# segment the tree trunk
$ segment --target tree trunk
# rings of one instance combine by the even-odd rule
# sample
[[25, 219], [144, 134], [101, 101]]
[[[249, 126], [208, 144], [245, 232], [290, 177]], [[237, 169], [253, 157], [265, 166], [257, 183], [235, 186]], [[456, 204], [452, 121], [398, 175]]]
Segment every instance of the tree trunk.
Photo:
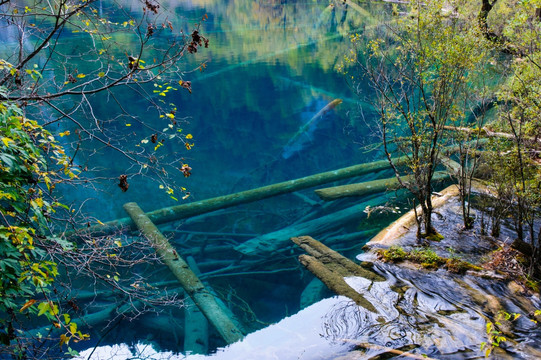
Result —
[[302, 223], [289, 226], [280, 230], [263, 235], [249, 240], [235, 247], [235, 250], [247, 255], [256, 256], [266, 256], [270, 253], [287, 247], [289, 238], [306, 234], [315, 235], [315, 234], [342, 226], [346, 222], [366, 216], [365, 210], [367, 206], [375, 206], [386, 202], [387, 198], [383, 196], [372, 200], [361, 203], [351, 207], [322, 217]]
[[[146, 213], [149, 219], [155, 224], [160, 224], [174, 221], [230, 207], [241, 204], [253, 202], [279, 195], [293, 192], [328, 183], [370, 173], [382, 170], [387, 169], [391, 166], [387, 160], [382, 160], [369, 163], [361, 164], [309, 176], [262, 187], [233, 194], [221, 196], [205, 200], [160, 209]], [[135, 229], [134, 222], [128, 217], [93, 226], [87, 229], [81, 230], [82, 235], [108, 235], [117, 232], [122, 228], [126, 228]], [[394, 161], [399, 162], [405, 158], [399, 158]]]
[[351, 276], [360, 276], [372, 281], [384, 281], [385, 278], [356, 264], [314, 239], [308, 236], [303, 236], [290, 239], [311, 255], [299, 255], [299, 262], [317, 277], [331, 290], [337, 294], [346, 296], [353, 300], [358, 305], [363, 307], [371, 312], [378, 313], [374, 305], [365, 298], [359, 293], [348, 285], [344, 278]]
[[130, 217], [143, 234], [150, 242], [164, 262], [175, 276], [186, 292], [214, 326], [223, 339], [229, 344], [242, 339], [243, 335], [233, 322], [223, 311], [212, 294], [209, 292], [183, 259], [179, 255], [157, 228], [136, 203], [125, 203], [124, 208]]
[[[357, 197], [393, 190], [400, 189], [401, 185], [397, 178], [392, 178], [376, 180], [361, 183], [338, 186], [329, 188], [318, 189], [314, 192], [323, 200], [328, 201], [346, 197]], [[436, 172], [431, 180], [437, 181], [445, 179], [450, 176], [444, 172]], [[406, 182], [414, 181], [413, 180], [412, 176], [403, 176], [401, 181]]]

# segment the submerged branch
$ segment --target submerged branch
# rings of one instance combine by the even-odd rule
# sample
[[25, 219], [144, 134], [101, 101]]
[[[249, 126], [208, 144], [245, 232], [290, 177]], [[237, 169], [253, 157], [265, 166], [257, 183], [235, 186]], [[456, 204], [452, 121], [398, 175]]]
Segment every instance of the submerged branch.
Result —
[[[238, 205], [252, 202], [283, 194], [289, 193], [316, 186], [373, 172], [389, 168], [389, 162], [385, 160], [369, 163], [356, 165], [332, 171], [317, 174], [241, 192], [186, 204], [163, 208], [151, 212], [145, 213], [154, 224], [161, 224], [178, 220]], [[107, 222], [102, 225], [96, 225], [81, 231], [86, 235], [107, 235], [115, 233], [121, 228], [126, 227], [135, 229], [134, 223], [129, 217]]]

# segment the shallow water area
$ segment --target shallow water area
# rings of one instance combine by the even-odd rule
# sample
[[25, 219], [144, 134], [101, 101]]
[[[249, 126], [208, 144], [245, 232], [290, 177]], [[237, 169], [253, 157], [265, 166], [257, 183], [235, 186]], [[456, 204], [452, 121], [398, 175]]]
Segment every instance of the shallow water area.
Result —
[[[109, 360], [144, 359], [292, 359], [371, 359], [380, 354], [397, 356], [396, 350], [416, 355], [420, 358], [447, 359], [476, 359], [485, 358], [480, 344], [486, 340], [486, 322], [493, 314], [470, 292], [477, 291], [482, 296], [497, 296], [508, 310], [524, 311], [520, 304], [512, 300], [512, 295], [495, 280], [485, 280], [472, 276], [460, 277], [443, 271], [433, 272], [420, 271], [387, 264], [377, 265], [377, 271], [387, 277], [386, 281], [372, 283], [364, 278], [352, 277], [347, 279], [348, 284], [361, 293], [376, 306], [377, 314], [358, 306], [346, 297], [336, 296], [322, 300], [275, 324], [247, 335], [242, 341], [217, 350], [211, 355], [185, 355], [166, 352], [155, 352], [150, 344], [121, 345], [97, 348], [91, 359]], [[513, 323], [515, 338], [502, 345], [505, 351], [498, 349], [496, 359], [536, 359], [541, 353], [534, 344], [541, 339], [541, 329], [525, 318]], [[91, 351], [85, 351], [78, 359], [85, 359]], [[465, 291], [464, 284], [470, 287]]]

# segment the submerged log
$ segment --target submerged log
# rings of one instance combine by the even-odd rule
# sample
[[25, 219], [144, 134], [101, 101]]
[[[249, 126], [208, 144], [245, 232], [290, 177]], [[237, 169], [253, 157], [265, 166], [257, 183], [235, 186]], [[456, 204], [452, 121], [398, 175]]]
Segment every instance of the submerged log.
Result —
[[290, 240], [315, 258], [333, 271], [344, 276], [359, 276], [372, 281], [385, 281], [386, 279], [382, 276], [357, 264], [354, 262], [309, 236], [292, 237]]
[[[85, 315], [70, 321], [70, 323], [74, 323], [77, 324], [77, 328], [83, 332], [87, 331], [85, 327], [92, 327], [98, 324], [108, 321], [114, 321], [118, 317], [122, 317], [134, 311], [136, 312], [143, 307], [143, 303], [138, 300], [130, 302], [122, 304], [124, 305], [114, 304], [110, 305], [104, 309], [91, 314]], [[41, 336], [48, 338], [55, 338], [61, 335], [66, 330], [63, 328], [57, 328], [52, 325], [48, 325], [40, 328], [31, 330], [26, 333], [26, 336], [32, 337]]]
[[[189, 352], [197, 354], [208, 354], [208, 344], [209, 340], [208, 331], [208, 322], [205, 316], [201, 312], [192, 299], [188, 297], [185, 301], [185, 306], [184, 310], [185, 316], [185, 322], [184, 351], [185, 353]], [[188, 264], [197, 276], [199, 276], [200, 272], [194, 259], [190, 255], [187, 259]]]
[[[346, 197], [357, 197], [384, 192], [390, 190], [396, 190], [402, 188], [396, 177], [391, 178], [376, 180], [360, 183], [343, 185], [339, 186], [315, 190], [315, 192], [322, 200], [329, 201]], [[448, 178], [448, 174], [444, 172], [435, 172], [433, 178], [434, 181], [439, 181]], [[401, 178], [403, 182], [411, 182], [413, 178], [412, 176], [405, 176]]]
[[369, 206], [375, 206], [387, 201], [387, 197], [380, 197], [356, 205], [319, 218], [302, 223], [289, 226], [280, 230], [263, 235], [249, 240], [235, 247], [234, 249], [246, 255], [250, 255], [255, 256], [260, 255], [265, 256], [267, 253], [279, 250], [287, 246], [289, 238], [306, 234], [314, 234], [338, 227], [352, 220], [360, 218], [367, 215], [363, 211]]
[[346, 296], [353, 300], [358, 305], [363, 307], [371, 312], [378, 313], [374, 305], [346, 283], [343, 277], [352, 276], [360, 276], [373, 281], [382, 281], [386, 279], [379, 275], [365, 269], [357, 265], [348, 259], [328, 248], [316, 240], [308, 236], [304, 236], [290, 239], [295, 243], [312, 255], [299, 255], [299, 262], [304, 266], [325, 284], [331, 290], [337, 294]]
[[337, 294], [345, 296], [353, 300], [358, 305], [363, 307], [371, 312], [378, 313], [375, 307], [359, 293], [352, 288], [345, 282], [344, 277], [333, 272], [312, 256], [306, 255], [299, 255], [299, 262], [322, 281], [328, 288]]
[[157, 228], [136, 203], [126, 203], [124, 208], [141, 232], [150, 242], [164, 262], [175, 276], [186, 292], [193, 300], [207, 318], [213, 325], [224, 340], [229, 344], [242, 339], [243, 335], [230, 318], [224, 313], [213, 295], [209, 292], [183, 259], [178, 254], [168, 241], [160, 232]]
[[[312, 187], [369, 173], [386, 169], [390, 167], [388, 160], [381, 160], [370, 163], [356, 165], [340, 169], [317, 174], [293, 180], [283, 182], [237, 193], [217, 197], [209, 199], [160, 209], [146, 213], [146, 216], [155, 224], [161, 224], [178, 220], [242, 204], [256, 201], [279, 195], [293, 192]], [[80, 232], [84, 234], [103, 235], [113, 234], [123, 228], [135, 229], [135, 225], [131, 219], [128, 217], [93, 226]], [[401, 157], [395, 161], [400, 161]]]

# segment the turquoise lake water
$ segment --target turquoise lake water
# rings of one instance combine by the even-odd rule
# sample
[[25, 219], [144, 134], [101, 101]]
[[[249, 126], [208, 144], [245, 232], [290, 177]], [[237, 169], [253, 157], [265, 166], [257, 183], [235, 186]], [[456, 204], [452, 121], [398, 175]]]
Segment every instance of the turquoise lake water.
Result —
[[[187, 34], [206, 13], [208, 17], [199, 30], [209, 39], [210, 46], [186, 57], [182, 79], [192, 83], [192, 93], [181, 89], [168, 95], [166, 99], [177, 107], [176, 118], [182, 120], [183, 131], [193, 135], [193, 148], [189, 151], [166, 142], [161, 151], [192, 166], [192, 175], [186, 179], [180, 172], [169, 177], [171, 185], [186, 188], [190, 195], [186, 200], [174, 200], [152, 178], [134, 175], [138, 171], [125, 157], [94, 141], [81, 145], [75, 164], [89, 169], [89, 174], [105, 180], [85, 189], [61, 188], [68, 204], [84, 203], [83, 210], [95, 219], [103, 222], [127, 216], [121, 205], [134, 201], [145, 211], [201, 200], [379, 159], [381, 154], [366, 147], [378, 140], [370, 128], [375, 116], [370, 104], [370, 89], [367, 84], [352, 90], [346, 76], [337, 70], [351, 46], [349, 36], [355, 33], [363, 34], [391, 12], [390, 5], [365, 3], [351, 7], [337, 0], [331, 7], [327, 1], [206, 1], [162, 2], [176, 29], [183, 29]], [[314, 278], [296, 259], [301, 252], [288, 242], [278, 251], [252, 257], [239, 254], [234, 247], [252, 238], [320, 217], [368, 201], [373, 205], [383, 204], [395, 194], [324, 203], [310, 189], [159, 226], [183, 258], [193, 257], [200, 268], [202, 275], [238, 320], [247, 334], [287, 319], [315, 301], [332, 295], [323, 290], [308, 303], [301, 304], [304, 290]], [[99, 346], [146, 344], [164, 355], [190, 352], [184, 346], [184, 309], [176, 305], [155, 308], [134, 319], [112, 318], [89, 329], [92, 340], [71, 345], [81, 351]], [[112, 133], [133, 133], [137, 144], [151, 134], [147, 128], [162, 128], [165, 124], [148, 107], [148, 103], [129, 92], [119, 91], [114, 93], [136, 118], [116, 117], [115, 103], [110, 96], [94, 97], [93, 117], [106, 122]], [[326, 241], [334, 248], [352, 257], [360, 251], [363, 244], [397, 214], [368, 220], [362, 210], [353, 220], [307, 234]], [[318, 342], [317, 320], [334, 304], [333, 300], [293, 318], [296, 325], [284, 326], [303, 339], [302, 324], [306, 321], [312, 323], [309, 338], [290, 351], [286, 341], [281, 346], [282, 359], [299, 357], [299, 347], [306, 348], [306, 358], [320, 358], [309, 354], [313, 344], [328, 357], [350, 347]], [[128, 302], [122, 294], [112, 293], [98, 283], [71, 279], [75, 297], [80, 296], [79, 306], [89, 315]], [[149, 266], [140, 266], [119, 275], [135, 283], [156, 284], [156, 292], [176, 293], [178, 286], [165, 265], [153, 263]], [[88, 44], [67, 36], [61, 41], [67, 52], [81, 53]], [[211, 328], [207, 345], [210, 353], [226, 344]], [[120, 174], [129, 174], [130, 190], [121, 192], [117, 180]], [[355, 180], [370, 180], [392, 176], [388, 171], [366, 175]], [[59, 122], [50, 127], [55, 132], [75, 129], [65, 122]], [[40, 107], [41, 116], [54, 118], [54, 112]], [[126, 8], [133, 7], [136, 13], [139, 5], [121, 1]], [[318, 118], [313, 117], [330, 104], [334, 104]], [[195, 70], [202, 62], [206, 64], [204, 71]], [[107, 351], [93, 359], [110, 357]], [[131, 241], [131, 236], [123, 235], [122, 241]], [[254, 344], [263, 345], [256, 334]], [[77, 144], [65, 143], [73, 151]]]
[[[389, 5], [364, 3], [354, 9], [339, 2], [333, 8], [325, 1], [264, 2], [242, 1], [195, 1], [163, 5], [179, 17], [175, 21], [193, 23], [207, 13], [209, 19], [201, 24], [201, 32], [210, 40], [210, 46], [187, 59], [186, 69], [206, 61], [205, 71], [187, 72], [182, 79], [192, 81], [192, 94], [185, 91], [174, 92], [166, 98], [178, 107], [177, 118], [186, 118], [182, 130], [193, 134], [193, 150], [179, 152], [193, 169], [190, 178], [179, 176], [170, 180], [191, 192], [186, 203], [232, 193], [378, 159], [382, 155], [364, 148], [377, 140], [367, 127], [374, 115], [368, 102], [370, 88], [351, 89], [345, 76], [337, 70], [350, 47], [349, 34], [359, 33], [390, 12]], [[301, 311], [301, 294], [313, 277], [296, 261], [300, 251], [287, 243], [282, 250], [250, 260], [231, 249], [249, 238], [282, 229], [294, 223], [323, 216], [367, 200], [355, 199], [323, 204], [310, 189], [230, 209], [160, 227], [183, 257], [192, 256], [199, 265], [205, 279], [233, 312], [248, 333], [260, 329]], [[183, 310], [176, 307], [163, 307], [131, 321], [119, 321], [101, 341], [100, 345], [145, 342], [164, 352], [182, 353], [190, 350], [183, 348]], [[133, 177], [128, 192], [122, 193], [114, 180], [105, 183], [95, 192], [67, 193], [77, 200], [88, 199], [84, 208], [102, 221], [126, 217], [121, 204], [134, 200], [146, 211], [179, 204], [149, 179]], [[361, 211], [355, 220], [311, 235], [322, 240], [331, 238], [336, 248], [354, 256], [368, 239], [383, 225], [367, 219]], [[94, 156], [89, 152], [80, 157], [104, 170], [94, 172], [105, 177], [126, 172], [124, 159], [120, 155]], [[168, 288], [174, 287], [174, 279], [163, 264], [140, 269], [140, 276], [150, 276], [150, 280], [169, 282]], [[155, 127], [153, 118], [144, 119], [147, 104], [135, 98], [129, 101], [131, 110]], [[316, 114], [337, 98], [342, 102], [311, 123], [298, 133]], [[226, 344], [211, 329], [209, 351]], [[97, 297], [88, 303], [89, 309], [101, 309], [107, 306], [107, 300]], [[96, 345], [104, 332], [92, 334], [92, 341], [74, 346], [82, 349]], [[96, 116], [108, 117], [108, 105], [96, 108]], [[365, 175], [366, 180], [390, 176], [389, 172]], [[340, 234], [357, 233], [347, 241], [340, 240]], [[383, 203], [386, 198], [371, 196], [375, 204]], [[144, 131], [135, 124], [129, 130]], [[164, 146], [167, 151], [179, 151]]]
[[[182, 258], [187, 260], [208, 288], [247, 337], [228, 346], [215, 329], [186, 311], [194, 309], [169, 269], [156, 258], [154, 249], [135, 232], [116, 234], [99, 239], [112, 253], [90, 264], [94, 277], [85, 275], [82, 262], [58, 282], [61, 305], [82, 320], [79, 329], [90, 334], [90, 340], [69, 344], [82, 355], [76, 360], [275, 359], [285, 360], [370, 359], [397, 349], [443, 359], [484, 358], [480, 343], [486, 339], [486, 320], [495, 316], [463, 289], [473, 288], [484, 296], [500, 299], [509, 313], [523, 310], [512, 292], [497, 281], [468, 275], [455, 275], [444, 271], [424, 272], [380, 262], [374, 268], [387, 280], [375, 283], [356, 276], [344, 280], [377, 308], [377, 314], [354, 304], [350, 299], [334, 295], [298, 262], [301, 251], [288, 238], [308, 234], [349, 258], [364, 260], [362, 246], [409, 207], [403, 191], [323, 202], [311, 188], [164, 224], [158, 226]], [[354, 82], [339, 70], [351, 47], [350, 35], [360, 34], [361, 44], [376, 38], [392, 18], [392, 3], [307, 0], [302, 1], [192, 0], [159, 2], [175, 34], [189, 34], [204, 16], [199, 31], [209, 39], [209, 48], [200, 48], [196, 54], [187, 54], [179, 63], [179, 73], [167, 83], [179, 89], [160, 97], [152, 83], [139, 88], [147, 95], [123, 89], [88, 97], [93, 106], [82, 105], [77, 119], [91, 129], [79, 146], [75, 125], [67, 121], [57, 121], [47, 127], [56, 134], [70, 130], [71, 135], [60, 138], [70, 154], [78, 152], [74, 162], [92, 181], [77, 187], [57, 186], [66, 203], [85, 214], [89, 226], [127, 216], [122, 204], [135, 201], [145, 211], [199, 201], [380, 159], [372, 92], [367, 82]], [[127, 155], [151, 154], [155, 144], [148, 141], [155, 132], [166, 142], [153, 152], [171, 165], [160, 180], [92, 136], [119, 139], [115, 144], [128, 151]], [[510, 342], [508, 353], [518, 359], [533, 359], [541, 333], [524, 315], [515, 325], [516, 343]], [[176, 107], [174, 128], [193, 137], [191, 150], [166, 136], [170, 122], [149, 105], [149, 100]], [[65, 54], [82, 55], [92, 44], [89, 37], [67, 31], [59, 38], [58, 48]], [[97, 2], [97, 12], [121, 17], [120, 9], [137, 18], [143, 13], [139, 1], [121, 0], [115, 3]], [[73, 61], [43, 74], [47, 82], [63, 78], [61, 72], [97, 74], [97, 70]], [[113, 35], [119, 49], [110, 50], [125, 59], [135, 42], [129, 27]], [[268, 233], [273, 235], [270, 243], [249, 254], [243, 246]], [[361, 182], [394, 176], [385, 170], [335, 183]], [[0, 34], [4, 52], [12, 55], [16, 32]], [[59, 114], [42, 105], [29, 116], [54, 120]], [[130, 260], [113, 270], [108, 261], [119, 253]], [[458, 224], [458, 210], [436, 216]], [[124, 193], [119, 187], [119, 176], [126, 173], [130, 187]], [[188, 344], [189, 335], [209, 331], [199, 342]], [[193, 169], [190, 177], [184, 177], [178, 168], [185, 163]], [[178, 80], [191, 81], [191, 93], [179, 87]], [[74, 104], [63, 99], [55, 104], [67, 111]], [[63, 348], [49, 358], [71, 358]], [[166, 30], [164, 37], [154, 39], [159, 46], [171, 40]], [[92, 254], [92, 239], [86, 239], [87, 253]], [[58, 349], [56, 341], [39, 345]], [[349, 214], [345, 222], [338, 215]]]

